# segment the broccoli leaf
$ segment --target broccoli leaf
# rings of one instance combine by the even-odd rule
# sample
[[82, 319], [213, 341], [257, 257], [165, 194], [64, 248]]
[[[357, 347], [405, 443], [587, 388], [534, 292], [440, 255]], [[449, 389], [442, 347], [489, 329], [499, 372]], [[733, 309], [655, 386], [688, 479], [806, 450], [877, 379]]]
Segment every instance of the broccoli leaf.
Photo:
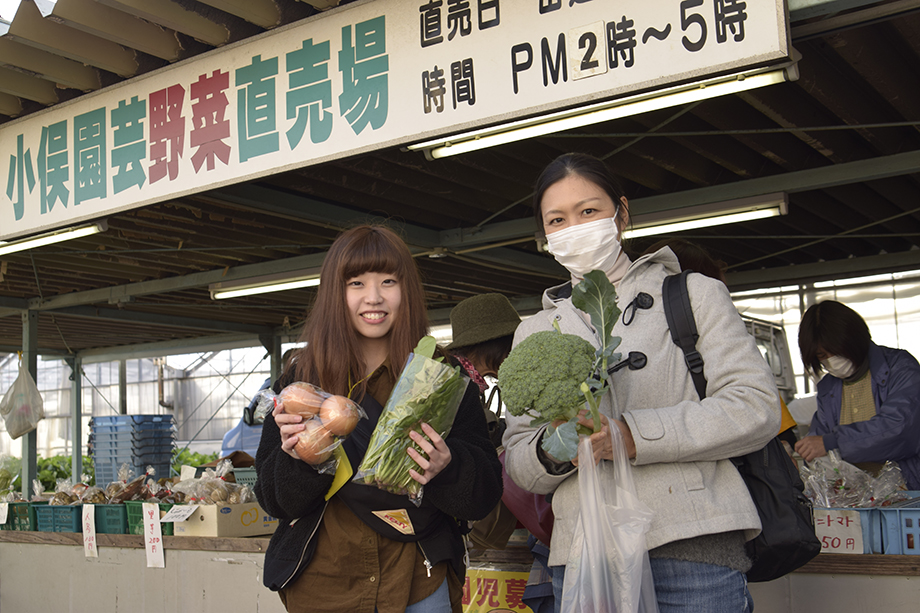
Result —
[[578, 438], [577, 425], [576, 421], [572, 420], [561, 425], [557, 428], [549, 427], [543, 438], [542, 446], [545, 452], [557, 460], [564, 462], [568, 462], [577, 457]]
[[585, 275], [583, 280], [574, 287], [572, 293], [572, 302], [575, 307], [589, 315], [592, 323], [600, 338], [603, 347], [605, 348], [611, 345], [615, 348], [619, 343], [613, 344], [611, 336], [615, 323], [621, 312], [616, 303], [617, 296], [614, 286], [608, 279], [605, 273], [599, 270], [593, 270]]
[[420, 355], [430, 359], [433, 357], [436, 346], [436, 339], [432, 336], [424, 336], [419, 341], [417, 345], [413, 351], [416, 355]]

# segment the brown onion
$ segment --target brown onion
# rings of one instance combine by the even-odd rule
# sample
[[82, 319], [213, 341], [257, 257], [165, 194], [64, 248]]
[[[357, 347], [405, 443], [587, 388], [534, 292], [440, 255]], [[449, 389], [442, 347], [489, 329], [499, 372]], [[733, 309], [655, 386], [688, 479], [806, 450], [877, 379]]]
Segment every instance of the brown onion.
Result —
[[318, 388], [308, 383], [302, 382], [296, 382], [282, 389], [279, 395], [279, 399], [283, 402], [284, 411], [289, 414], [297, 414], [302, 415], [305, 419], [309, 419], [317, 414], [325, 398]]
[[329, 459], [333, 451], [331, 447], [335, 439], [332, 433], [327, 430], [318, 419], [310, 419], [305, 422], [305, 430], [298, 434], [299, 439], [295, 447], [296, 454], [305, 462], [312, 465], [320, 465]]
[[351, 433], [355, 428], [360, 417], [357, 407], [354, 402], [343, 396], [334, 395], [326, 399], [321, 405], [319, 416], [325, 428], [337, 436], [345, 436]]

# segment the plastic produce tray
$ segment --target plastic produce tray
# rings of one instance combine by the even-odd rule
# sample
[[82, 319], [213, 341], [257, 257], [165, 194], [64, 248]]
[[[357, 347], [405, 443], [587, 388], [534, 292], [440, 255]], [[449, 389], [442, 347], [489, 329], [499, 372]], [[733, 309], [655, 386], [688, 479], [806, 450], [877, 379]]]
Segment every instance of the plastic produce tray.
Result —
[[[127, 534], [143, 535], [143, 501], [126, 501], [125, 504], [127, 511]], [[173, 536], [173, 522], [161, 523], [161, 532], [163, 536]], [[159, 503], [159, 507], [161, 516], [174, 505], [170, 503]]]
[[[35, 508], [38, 531], [47, 532], [82, 532], [82, 505], [66, 505], [56, 506], [46, 505]], [[94, 504], [95, 531], [99, 534], [125, 534], [127, 530], [127, 511], [124, 504]]]
[[246, 468], [234, 468], [233, 472], [237, 483], [241, 485], [245, 485], [252, 488], [256, 482], [257, 475], [255, 467], [250, 467]]
[[36, 530], [37, 523], [36, 522], [34, 507], [36, 505], [46, 505], [47, 502], [13, 502], [8, 504], [8, 510], [7, 523], [0, 525], [0, 530], [31, 531]]

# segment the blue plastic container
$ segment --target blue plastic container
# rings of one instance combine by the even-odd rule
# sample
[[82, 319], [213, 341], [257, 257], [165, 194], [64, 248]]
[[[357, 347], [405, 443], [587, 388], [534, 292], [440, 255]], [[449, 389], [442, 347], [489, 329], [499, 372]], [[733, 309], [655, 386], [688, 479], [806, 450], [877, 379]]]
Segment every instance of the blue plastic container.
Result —
[[894, 555], [920, 555], [920, 491], [906, 492], [912, 496], [909, 500], [879, 509], [884, 537], [884, 553]]

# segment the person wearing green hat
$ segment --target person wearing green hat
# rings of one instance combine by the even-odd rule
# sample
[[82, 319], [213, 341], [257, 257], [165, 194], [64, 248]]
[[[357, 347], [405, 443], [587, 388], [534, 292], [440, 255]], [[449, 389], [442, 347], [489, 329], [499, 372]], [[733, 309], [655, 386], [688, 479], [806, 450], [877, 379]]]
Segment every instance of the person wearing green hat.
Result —
[[[484, 395], [489, 386], [485, 380], [486, 376], [495, 378], [499, 367], [511, 350], [513, 335], [521, 321], [520, 317], [510, 302], [503, 294], [489, 293], [473, 296], [463, 300], [453, 308], [450, 314], [453, 341], [446, 348], [457, 360], [473, 381], [479, 385], [486, 410], [491, 406], [491, 397], [487, 403]], [[493, 414], [489, 421], [490, 435], [498, 434], [492, 438], [497, 448], [500, 444], [502, 432], [494, 433], [498, 419]]]
[[[491, 410], [494, 397], [484, 398], [488, 387], [485, 377], [497, 378], [498, 368], [511, 351], [514, 333], [522, 320], [506, 296], [496, 293], [487, 293], [467, 298], [452, 309], [450, 316], [453, 340], [447, 347], [451, 355], [480, 387], [490, 435], [502, 462], [504, 451], [500, 443], [504, 430], [504, 420]], [[543, 495], [536, 495], [522, 489], [514, 483], [503, 469], [503, 499], [489, 516], [473, 524], [470, 539], [475, 547], [503, 549], [511, 533], [520, 523], [532, 534], [527, 543], [536, 561], [522, 599], [534, 611], [551, 611], [553, 607], [551, 581], [545, 567], [545, 558], [554, 520], [551, 507]], [[493, 395], [498, 391], [498, 386], [493, 386]], [[500, 414], [500, 395], [497, 407]]]

